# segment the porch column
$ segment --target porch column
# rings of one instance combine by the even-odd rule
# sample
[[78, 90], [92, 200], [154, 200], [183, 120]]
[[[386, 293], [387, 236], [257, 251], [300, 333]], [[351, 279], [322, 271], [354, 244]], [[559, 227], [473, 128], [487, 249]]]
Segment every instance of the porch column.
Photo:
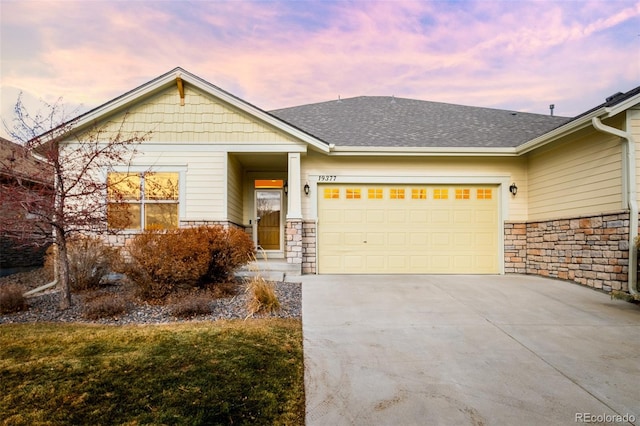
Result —
[[288, 201], [287, 220], [302, 220], [301, 205], [301, 188], [300, 153], [288, 153], [288, 195], [287, 199]]

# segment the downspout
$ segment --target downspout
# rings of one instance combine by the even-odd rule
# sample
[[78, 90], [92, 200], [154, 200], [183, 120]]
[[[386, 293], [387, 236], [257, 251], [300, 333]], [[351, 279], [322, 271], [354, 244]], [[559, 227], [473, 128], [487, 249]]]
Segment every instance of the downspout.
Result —
[[628, 257], [629, 261], [628, 270], [628, 290], [631, 295], [638, 297], [637, 280], [637, 249], [635, 246], [635, 240], [638, 234], [638, 207], [636, 189], [636, 172], [635, 143], [632, 134], [604, 124], [598, 117], [592, 117], [592, 123], [595, 129], [601, 132], [620, 137], [626, 142], [626, 154], [624, 160], [624, 172], [625, 176], [623, 178], [626, 183], [627, 190], [626, 194], [630, 217], [629, 226], [629, 239], [628, 243], [629, 253]]

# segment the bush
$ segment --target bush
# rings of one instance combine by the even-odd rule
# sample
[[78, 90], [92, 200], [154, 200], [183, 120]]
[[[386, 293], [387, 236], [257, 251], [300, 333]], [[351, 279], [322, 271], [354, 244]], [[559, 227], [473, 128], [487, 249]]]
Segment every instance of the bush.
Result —
[[21, 286], [14, 284], [9, 284], [0, 286], [0, 314], [12, 313], [22, 311], [28, 309], [28, 306], [25, 297], [23, 296], [24, 290]]
[[102, 318], [114, 317], [127, 312], [128, 304], [124, 298], [118, 295], [112, 294], [102, 294], [86, 301], [85, 302], [82, 313], [84, 318], [95, 320]]
[[211, 306], [214, 296], [207, 290], [203, 291], [191, 292], [176, 298], [170, 301], [171, 304], [170, 311], [173, 316], [181, 318], [188, 318], [199, 315], [206, 315], [212, 313], [212, 306]]
[[[101, 281], [104, 276], [110, 272], [113, 263], [116, 261], [118, 254], [117, 250], [107, 245], [100, 238], [94, 237], [78, 236], [72, 238], [67, 241], [67, 250], [69, 262], [70, 285], [71, 291], [80, 291], [97, 288], [101, 285]], [[53, 275], [54, 254], [52, 245], [47, 252], [45, 266]]]
[[205, 287], [218, 282], [225, 282], [238, 267], [249, 262], [254, 254], [254, 244], [246, 233], [237, 229], [226, 229], [220, 226], [202, 226], [194, 228], [185, 228], [173, 230], [148, 230], [134, 237], [127, 249], [131, 258], [123, 271], [137, 285], [140, 295], [145, 298], [161, 298], [181, 288]]
[[263, 312], [271, 313], [280, 310], [280, 303], [275, 291], [274, 284], [260, 276], [255, 276], [248, 281], [247, 291], [249, 294], [247, 300], [247, 307], [250, 317], [256, 313]]

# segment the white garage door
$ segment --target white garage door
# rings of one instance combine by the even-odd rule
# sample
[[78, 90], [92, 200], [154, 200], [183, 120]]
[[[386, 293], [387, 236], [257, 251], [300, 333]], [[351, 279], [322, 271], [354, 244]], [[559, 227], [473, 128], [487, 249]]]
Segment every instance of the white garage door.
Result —
[[324, 184], [319, 186], [318, 215], [318, 271], [324, 273], [499, 273], [499, 240], [498, 187], [489, 185], [388, 185]]

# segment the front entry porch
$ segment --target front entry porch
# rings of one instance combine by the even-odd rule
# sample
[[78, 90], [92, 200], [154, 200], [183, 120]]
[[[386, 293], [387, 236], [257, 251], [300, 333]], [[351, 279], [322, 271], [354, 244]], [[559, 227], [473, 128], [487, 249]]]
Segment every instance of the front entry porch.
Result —
[[[302, 234], [300, 156], [299, 152], [269, 153], [228, 153], [227, 208], [229, 222], [242, 227], [252, 236], [257, 248], [257, 256], [261, 263], [255, 266], [266, 271], [275, 271], [277, 275], [300, 275], [302, 265]], [[275, 270], [271, 265], [277, 262]]]

